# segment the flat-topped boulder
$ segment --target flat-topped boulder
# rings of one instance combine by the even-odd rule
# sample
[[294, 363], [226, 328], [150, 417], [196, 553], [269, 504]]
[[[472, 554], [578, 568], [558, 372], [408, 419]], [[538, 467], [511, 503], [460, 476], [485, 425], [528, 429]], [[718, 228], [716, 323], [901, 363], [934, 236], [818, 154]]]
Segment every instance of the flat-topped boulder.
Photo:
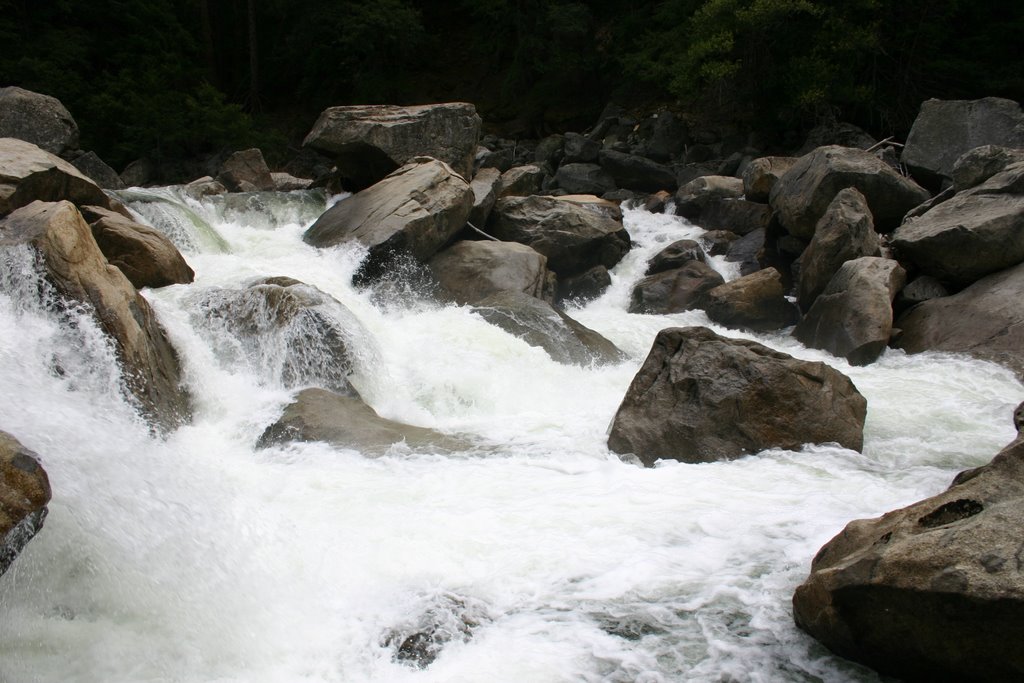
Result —
[[633, 380], [613, 420], [608, 441], [609, 448], [619, 454], [634, 454], [647, 466], [662, 458], [694, 463], [730, 459], [772, 448], [795, 449], [807, 443], [836, 443], [858, 452], [862, 447], [867, 402], [847, 377], [823, 363], [802, 361], [752, 341], [725, 338], [704, 327], [668, 328], [658, 333], [647, 359]]
[[930, 99], [923, 102], [908, 135], [900, 160], [914, 175], [935, 186], [951, 178], [955, 162], [965, 152], [984, 145], [995, 145], [1012, 148], [1024, 148], [1024, 113], [1018, 103], [1004, 98], [989, 97], [976, 100], [946, 100]]
[[488, 322], [525, 341], [530, 345], [543, 348], [553, 360], [561, 363], [588, 366], [594, 364], [613, 363], [624, 360], [625, 356], [614, 344], [595, 331], [586, 327], [549, 303], [521, 292], [506, 291], [491, 295], [477, 302], [473, 310]]
[[31, 143], [54, 155], [61, 155], [77, 149], [79, 144], [79, 128], [71, 114], [57, 98], [12, 86], [0, 89], [0, 138], [8, 137], [15, 138]]
[[372, 186], [335, 204], [316, 220], [304, 234], [303, 241], [318, 247], [328, 247], [354, 241], [368, 248], [369, 252], [356, 277], [361, 282], [373, 281], [385, 275], [398, 259], [409, 257], [420, 263], [425, 263], [464, 227], [473, 205], [474, 196], [468, 182], [444, 162], [426, 157], [415, 159]]
[[322, 112], [303, 144], [333, 158], [346, 185], [356, 190], [370, 186], [416, 157], [429, 156], [445, 162], [465, 178], [472, 178], [473, 160], [479, 137], [481, 120], [474, 106], [468, 103], [443, 103], [411, 106], [367, 105], [330, 107]]
[[27, 246], [38, 254], [47, 281], [54, 287], [63, 306], [84, 306], [92, 312], [99, 327], [112, 341], [122, 368], [122, 383], [127, 395], [154, 426], [160, 429], [171, 429], [191, 418], [191, 398], [182, 385], [182, 373], [177, 354], [148, 303], [117, 267], [109, 264], [98, 247], [89, 227], [75, 206], [69, 202], [47, 203], [37, 201], [19, 209], [0, 222], [0, 249], [22, 248]]
[[40, 464], [38, 455], [26, 448], [10, 434], [0, 430], [0, 576], [6, 571], [24, 547], [42, 527], [47, 513], [47, 505], [51, 498], [51, 490], [46, 472]]
[[916, 218], [910, 218], [893, 233], [891, 245], [900, 258], [910, 261], [924, 273], [955, 287], [963, 287], [987, 275], [1013, 266], [1024, 261], [1024, 162], [1017, 162], [971, 189], [959, 193]]
[[0, 216], [5, 215], [36, 200], [47, 202], [66, 200], [78, 205], [95, 205], [112, 209], [112, 202], [99, 186], [71, 164], [31, 143], [16, 138], [0, 138]]
[[493, 294], [506, 291], [516, 291], [551, 302], [555, 293], [556, 277], [547, 267], [547, 258], [530, 247], [513, 242], [479, 241], [462, 240], [437, 254], [429, 262], [430, 269], [441, 288], [444, 296], [461, 305], [472, 304]]
[[461, 438], [447, 435], [432, 429], [408, 425], [381, 417], [358, 396], [338, 394], [321, 388], [305, 388], [297, 394], [294, 401], [287, 406], [278, 420], [266, 428], [257, 443], [257, 448], [266, 448], [276, 444], [319, 441], [328, 443], [338, 448], [356, 450], [365, 456], [383, 456], [396, 445], [417, 451], [448, 453], [467, 449], [472, 445]]
[[1024, 380], [1024, 305], [1024, 263], [1010, 269], [989, 275], [954, 295], [929, 299], [911, 308], [898, 318], [894, 325], [902, 331], [894, 345], [911, 354], [930, 350], [966, 353], [976, 357], [1001, 363], [1011, 368]]
[[893, 326], [892, 300], [906, 282], [906, 272], [896, 261], [878, 257], [861, 257], [844, 263], [795, 329], [792, 335], [807, 346], [822, 349], [855, 365], [866, 365], [875, 361], [888, 346]]
[[157, 288], [175, 284], [188, 284], [194, 281], [194, 272], [174, 245], [164, 234], [150, 227], [131, 221], [120, 214], [98, 207], [82, 206], [82, 212], [89, 224], [97, 244], [109, 263], [119, 268], [136, 288], [150, 287]]
[[498, 200], [492, 213], [488, 230], [494, 236], [502, 240], [517, 242], [528, 245], [548, 258], [548, 267], [561, 277], [577, 275], [597, 265], [611, 269], [630, 249], [630, 238], [621, 221], [621, 213], [617, 220], [603, 201], [595, 197], [590, 200], [536, 196], [524, 197], [508, 197]]
[[1021, 553], [1020, 529], [1024, 526], [1024, 438], [1018, 437], [986, 466], [960, 474], [948, 490], [879, 518], [853, 521], [815, 555], [809, 578], [793, 594], [795, 623], [840, 656], [865, 664], [884, 674], [915, 681], [1014, 681], [1024, 679], [1024, 651], [1018, 646], [1024, 634], [1024, 579], [1019, 568]]
[[819, 147], [798, 160], [775, 184], [770, 192], [769, 201], [782, 225], [794, 236], [809, 240], [814, 234], [815, 226], [840, 190], [854, 186], [864, 196], [871, 211], [876, 229], [880, 232], [889, 232], [897, 227], [906, 213], [929, 198], [930, 194], [911, 180], [901, 175], [871, 153], [858, 149], [835, 146]]

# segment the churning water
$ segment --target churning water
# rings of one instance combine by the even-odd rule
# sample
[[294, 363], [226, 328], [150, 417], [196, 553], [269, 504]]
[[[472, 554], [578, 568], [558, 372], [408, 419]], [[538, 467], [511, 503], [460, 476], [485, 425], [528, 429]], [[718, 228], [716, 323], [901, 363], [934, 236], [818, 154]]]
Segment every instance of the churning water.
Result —
[[[677, 218], [628, 210], [624, 220], [637, 245], [613, 274], [613, 286], [602, 298], [569, 314], [612, 340], [630, 356], [618, 366], [564, 366], [460, 307], [435, 305], [413, 290], [380, 297], [349, 285], [362, 253], [353, 248], [316, 250], [300, 241], [303, 230], [326, 206], [316, 194], [256, 195], [193, 201], [167, 189], [129, 196], [135, 211], [176, 240], [198, 275], [195, 284], [145, 292], [181, 353], [197, 409], [193, 423], [157, 440], [114, 390], [119, 376], [111, 351], [86, 316], [71, 326], [46, 314], [30, 258], [11, 255], [2, 265], [0, 300], [0, 396], [5, 397], [1, 426], [41, 455], [55, 492], [45, 527], [0, 580], [0, 682], [448, 682], [875, 681], [875, 674], [832, 656], [793, 626], [789, 600], [818, 548], [853, 518], [877, 515], [942, 490], [958, 470], [984, 463], [1014, 436], [1010, 412], [1024, 396], [1024, 387], [1004, 368], [952, 355], [887, 353], [863, 369], [804, 347], [782, 334], [750, 336], [792, 355], [827, 362], [850, 376], [869, 402], [864, 454], [819, 445], [797, 452], [772, 450], [732, 462], [692, 465], [670, 462], [649, 470], [620, 460], [605, 445], [607, 426], [660, 328], [709, 323], [701, 312], [664, 316], [626, 314], [629, 292], [649, 256], [672, 241], [702, 233]], [[290, 276], [332, 295], [345, 307], [335, 309], [354, 352], [352, 383], [381, 416], [468, 437], [475, 447], [463, 453], [440, 455], [397, 447], [379, 459], [313, 442], [255, 450], [259, 435], [298, 390], [279, 369], [294, 338], [269, 338], [263, 348], [238, 347], [201, 313], [203, 299], [267, 276]], [[400, 646], [417, 639], [435, 660], [419, 669]]]

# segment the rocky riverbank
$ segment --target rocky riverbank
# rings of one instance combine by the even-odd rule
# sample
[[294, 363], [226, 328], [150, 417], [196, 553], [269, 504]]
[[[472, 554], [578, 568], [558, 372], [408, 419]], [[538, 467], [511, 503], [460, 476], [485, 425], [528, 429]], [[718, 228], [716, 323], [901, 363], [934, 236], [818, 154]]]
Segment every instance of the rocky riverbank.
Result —
[[[641, 202], [652, 211], [674, 210], [709, 231], [705, 243], [675, 243], [656, 256], [633, 293], [631, 311], [667, 313], [700, 308], [718, 325], [744, 330], [789, 331], [803, 343], [858, 365], [872, 363], [891, 345], [912, 353], [930, 350], [963, 352], [1005, 364], [1024, 378], [1024, 160], [1024, 118], [1017, 104], [991, 98], [968, 103], [925, 103], [905, 146], [842, 134], [847, 144], [816, 144], [800, 156], [776, 157], [686, 128], [667, 113], [640, 122], [611, 110], [586, 134], [569, 133], [526, 144], [480, 138], [480, 120], [471, 104], [408, 107], [336, 107], [325, 111], [307, 138], [307, 179], [273, 175], [257, 149], [237, 152], [212, 176], [188, 185], [197, 194], [318, 186], [355, 191], [311, 224], [303, 239], [317, 248], [356, 243], [368, 254], [354, 279], [361, 288], [411, 282], [424, 296], [476, 307], [483, 318], [568, 364], [616, 363], [622, 351], [565, 313], [563, 303], [598, 296], [631, 246], [618, 202]], [[192, 270], [178, 251], [158, 233], [138, 223], [87, 174], [60, 158], [77, 145], [73, 126], [35, 131], [28, 117], [0, 141], [0, 249], [6, 259], [28, 258], [41, 266], [40, 303], [58, 312], [87, 312], [110, 341], [124, 369], [122, 391], [158, 433], [189, 422], [193, 410], [175, 349], [138, 288], [191, 283]], [[696, 462], [832, 441], [854, 450], [861, 448], [866, 402], [849, 379], [823, 363], [805, 363], [751, 342], [728, 340], [701, 328], [663, 330], [613, 421], [608, 448], [652, 466], [659, 458]], [[971, 606], [973, 616], [987, 624], [975, 587], [1010, 616], [1021, 587], [1007, 539], [1020, 498], [1011, 496], [1014, 444], [985, 469], [961, 476], [943, 501], [924, 501], [903, 516], [943, 542], [915, 545], [911, 554], [933, 572], [909, 585], [874, 584], [902, 571], [874, 571], [887, 561], [881, 555], [866, 569], [871, 591], [842, 578], [836, 588], [820, 577], [869, 551], [834, 541], [816, 558], [811, 579], [797, 594], [797, 622], [840, 654], [880, 667], [904, 644], [915, 653], [897, 673], [914, 678], [955, 665], [965, 678], [1021, 672], [1010, 656], [988, 670], [972, 657], [1001, 650], [957, 648], [955, 662], [944, 655], [956, 634], [912, 615], [892, 621], [930, 634], [924, 639], [873, 639], [877, 619], [843, 608], [846, 595], [867, 595], [884, 615], [914, 608], [913, 596], [929, 589]], [[289, 278], [269, 278], [236, 292], [197, 292], [196, 309], [218, 317], [240, 344], [259, 345], [271, 334], [292, 342], [294, 362], [285, 365], [285, 384], [300, 389], [311, 383], [300, 358], [304, 343], [322, 343], [338, 371], [314, 391], [307, 388], [265, 432], [265, 441], [324, 440], [370, 453], [411, 437], [438, 449], [459, 448], [460, 438], [383, 420], [349, 386], [344, 306], [314, 288]], [[15, 475], [26, 456], [16, 454], [4, 474], [0, 500], [34, 501], [2, 530], [4, 555], [12, 558], [43, 522], [46, 500], [38, 481]], [[705, 263], [707, 253], [721, 253], [740, 266], [741, 277], [727, 282]], [[35, 116], [58, 110], [50, 99], [5, 89], [4, 97], [39, 103]], [[890, 531], [856, 532], [876, 545]], [[987, 519], [984, 533], [958, 532]], [[989, 507], [1012, 512], [981, 516]], [[988, 482], [996, 493], [973, 491]]]

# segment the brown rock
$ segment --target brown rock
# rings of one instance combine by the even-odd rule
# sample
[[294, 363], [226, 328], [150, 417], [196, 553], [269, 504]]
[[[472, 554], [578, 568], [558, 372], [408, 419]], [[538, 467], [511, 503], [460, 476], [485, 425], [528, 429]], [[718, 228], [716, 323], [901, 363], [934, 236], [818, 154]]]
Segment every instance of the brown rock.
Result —
[[171, 241], [162, 233], [154, 229], [129, 220], [117, 213], [98, 207], [87, 206], [82, 208], [83, 215], [89, 223], [97, 244], [110, 264], [119, 268], [136, 288], [150, 287], [155, 288], [176, 284], [188, 284], [194, 281], [194, 272]]
[[41, 466], [35, 453], [27, 449], [10, 434], [0, 431], [0, 576], [4, 573], [31, 538], [41, 529], [47, 513], [47, 505], [51, 497], [51, 490], [46, 473]]

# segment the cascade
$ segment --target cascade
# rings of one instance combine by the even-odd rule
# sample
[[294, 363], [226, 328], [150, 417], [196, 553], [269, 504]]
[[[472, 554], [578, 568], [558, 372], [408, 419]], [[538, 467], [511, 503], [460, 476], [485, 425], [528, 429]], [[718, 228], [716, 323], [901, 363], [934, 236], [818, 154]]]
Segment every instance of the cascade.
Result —
[[[68, 325], [47, 307], [45, 286], [26, 251], [0, 261], [0, 395], [5, 396], [2, 427], [42, 456], [54, 493], [45, 527], [0, 580], [0, 681], [364, 682], [369, 681], [878, 681], [874, 673], [833, 656], [792, 624], [790, 599], [819, 547], [852, 519], [875, 516], [944, 489], [958, 470], [983, 464], [1014, 436], [1010, 416], [1024, 389], [1009, 370], [951, 354], [887, 352], [877, 363], [859, 368], [780, 334], [746, 334], [715, 327], [700, 310], [671, 315], [628, 314], [629, 293], [650, 256], [673, 241], [703, 233], [678, 217], [627, 209], [623, 214], [636, 246], [612, 272], [612, 286], [601, 298], [568, 312], [627, 352], [620, 364], [589, 367], [560, 364], [463, 307], [436, 303], [414, 291], [389, 290], [385, 297], [350, 285], [363, 253], [353, 246], [319, 250], [302, 243], [301, 234], [330, 201], [318, 192], [267, 193], [195, 199], [176, 188], [125, 191], [121, 197], [139, 217], [173, 239], [197, 274], [195, 283], [144, 291], [177, 348], [196, 404], [194, 421], [163, 438], [154, 436], [116, 391], [119, 376], [113, 353], [86, 315]], [[607, 451], [606, 428], [659, 329], [697, 324], [756, 340], [800, 358], [825, 361], [850, 377], [869, 401], [863, 454], [824, 444], [796, 452], [773, 450], [729, 462], [692, 465], [670, 462], [646, 470]], [[261, 434], [303, 385], [339, 382], [330, 344], [308, 341], [343, 339], [353, 387], [381, 416], [467, 438], [470, 448], [450, 454], [398, 445], [379, 458], [314, 442], [255, 448]], [[243, 294], [255, 281], [282, 277], [297, 279], [317, 304], [274, 336], [260, 325], [279, 311]], [[224, 308], [242, 312], [257, 336], [247, 338], [219, 317]], [[712, 259], [725, 278], [736, 277], [735, 265]], [[295, 346], [304, 346], [297, 365], [286, 358]]]

